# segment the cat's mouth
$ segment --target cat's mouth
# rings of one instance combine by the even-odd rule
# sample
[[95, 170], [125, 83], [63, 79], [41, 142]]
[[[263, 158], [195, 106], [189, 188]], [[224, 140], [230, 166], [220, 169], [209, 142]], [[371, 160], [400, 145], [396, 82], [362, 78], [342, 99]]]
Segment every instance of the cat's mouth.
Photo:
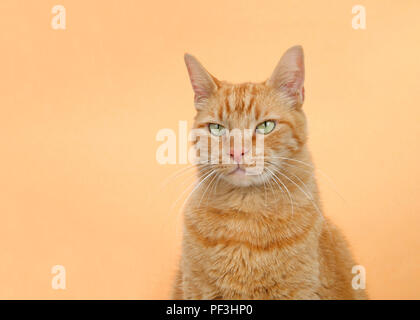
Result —
[[255, 178], [251, 175], [250, 175], [248, 171], [249, 171], [248, 166], [239, 164], [237, 164], [229, 171], [224, 175], [227, 181], [236, 186], [242, 187], [246, 187], [252, 185], [256, 183]]
[[239, 163], [241, 164], [235, 163], [237, 164], [231, 164], [223, 168], [224, 170], [220, 172], [222, 178], [224, 178], [227, 182], [236, 187], [247, 187], [261, 184], [263, 181], [260, 171], [257, 166], [253, 165], [245, 164]]
[[246, 171], [238, 164], [235, 169], [234, 169], [227, 175], [245, 175]]

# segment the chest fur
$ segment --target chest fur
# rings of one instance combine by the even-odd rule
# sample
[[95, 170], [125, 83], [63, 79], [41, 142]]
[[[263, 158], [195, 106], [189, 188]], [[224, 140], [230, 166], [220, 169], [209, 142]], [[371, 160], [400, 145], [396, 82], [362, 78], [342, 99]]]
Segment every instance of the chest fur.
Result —
[[188, 249], [186, 267], [194, 277], [199, 286], [208, 288], [224, 298], [245, 298], [254, 299], [277, 298], [281, 299], [294, 297], [300, 289], [316, 288], [319, 284], [319, 271], [318, 252], [313, 235], [308, 234], [306, 238], [297, 243], [280, 246], [271, 246], [264, 248], [253, 247], [246, 242], [237, 241], [211, 242], [203, 242], [196, 239], [190, 238], [185, 241], [185, 245]]

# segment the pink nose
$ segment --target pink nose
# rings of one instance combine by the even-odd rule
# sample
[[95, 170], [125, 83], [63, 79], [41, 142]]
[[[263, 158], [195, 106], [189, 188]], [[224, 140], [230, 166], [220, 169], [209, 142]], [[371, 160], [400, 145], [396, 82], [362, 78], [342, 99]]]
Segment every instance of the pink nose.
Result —
[[235, 161], [238, 163], [240, 163], [243, 157], [247, 151], [242, 148], [238, 150], [236, 150], [233, 148], [231, 148], [230, 151], [230, 157]]

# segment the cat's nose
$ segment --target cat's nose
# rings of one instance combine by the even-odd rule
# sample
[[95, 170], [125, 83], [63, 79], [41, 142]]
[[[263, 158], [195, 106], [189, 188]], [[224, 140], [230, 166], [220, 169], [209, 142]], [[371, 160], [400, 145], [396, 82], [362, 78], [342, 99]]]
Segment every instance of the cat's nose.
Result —
[[243, 148], [235, 149], [236, 148], [231, 148], [230, 151], [230, 157], [235, 161], [238, 163], [239, 163], [243, 160], [242, 159], [247, 152], [247, 150]]

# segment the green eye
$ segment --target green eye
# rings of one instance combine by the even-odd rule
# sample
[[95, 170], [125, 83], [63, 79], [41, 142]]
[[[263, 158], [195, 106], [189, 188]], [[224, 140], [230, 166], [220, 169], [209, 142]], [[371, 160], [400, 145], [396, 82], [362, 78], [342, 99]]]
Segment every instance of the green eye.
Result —
[[269, 121], [265, 121], [257, 126], [256, 128], [256, 132], [262, 134], [267, 134], [271, 132], [272, 132], [275, 127], [275, 122], [273, 121], [267, 120]]
[[225, 132], [225, 128], [222, 126], [218, 124], [212, 123], [209, 124], [209, 129], [212, 135], [213, 134], [215, 136], [222, 136]]

